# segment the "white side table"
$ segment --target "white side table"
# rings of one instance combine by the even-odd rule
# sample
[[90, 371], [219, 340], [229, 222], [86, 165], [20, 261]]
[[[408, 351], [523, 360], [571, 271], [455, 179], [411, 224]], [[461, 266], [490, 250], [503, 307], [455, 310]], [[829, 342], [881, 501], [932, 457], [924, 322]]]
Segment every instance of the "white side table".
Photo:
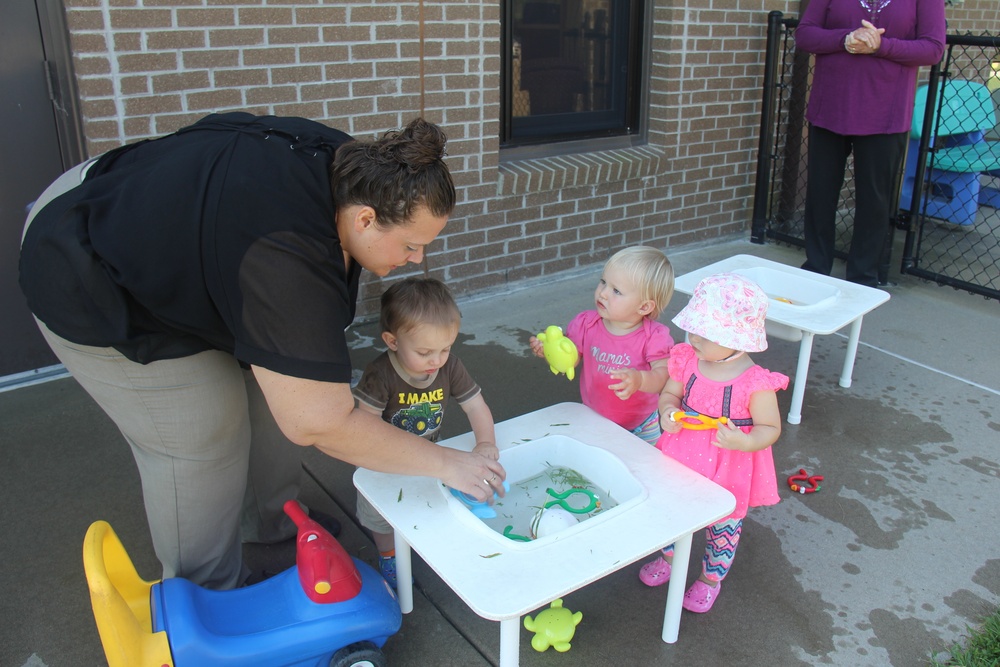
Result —
[[703, 278], [719, 273], [737, 273], [757, 282], [771, 298], [767, 316], [768, 334], [788, 340], [800, 340], [800, 349], [793, 384], [792, 399], [787, 421], [792, 424], [799, 424], [814, 335], [831, 334], [847, 326], [851, 326], [845, 358], [839, 383], [841, 387], [850, 388], [863, 317], [891, 297], [885, 291], [818, 274], [755, 256], [742, 254], [725, 259], [679, 277], [675, 281], [675, 290], [690, 295]]

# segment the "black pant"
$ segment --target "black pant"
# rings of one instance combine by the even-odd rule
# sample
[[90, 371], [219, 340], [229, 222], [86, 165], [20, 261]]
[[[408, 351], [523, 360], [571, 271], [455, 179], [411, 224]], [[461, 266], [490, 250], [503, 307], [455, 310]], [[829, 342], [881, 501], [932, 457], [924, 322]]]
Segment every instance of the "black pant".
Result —
[[808, 176], [804, 223], [806, 260], [802, 268], [829, 276], [833, 264], [836, 232], [836, 216], [848, 155], [854, 154], [856, 204], [851, 242], [846, 267], [846, 280], [869, 286], [877, 286], [879, 264], [897, 198], [898, 180], [907, 140], [907, 133], [858, 136], [840, 135], [810, 124], [808, 159]]

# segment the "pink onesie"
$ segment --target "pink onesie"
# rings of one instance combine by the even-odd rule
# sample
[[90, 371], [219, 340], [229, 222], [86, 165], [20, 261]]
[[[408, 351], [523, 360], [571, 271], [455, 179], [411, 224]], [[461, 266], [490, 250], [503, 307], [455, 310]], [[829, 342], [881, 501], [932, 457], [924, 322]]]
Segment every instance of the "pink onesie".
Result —
[[608, 386], [620, 382], [609, 375], [612, 370], [630, 368], [645, 371], [650, 369], [650, 362], [667, 358], [673, 345], [668, 326], [646, 317], [639, 328], [625, 335], [610, 334], [597, 310], [580, 312], [569, 324], [566, 335], [576, 344], [581, 356], [580, 390], [583, 404], [630, 431], [642, 424], [657, 408], [659, 394], [636, 391], [628, 400], [621, 400]]

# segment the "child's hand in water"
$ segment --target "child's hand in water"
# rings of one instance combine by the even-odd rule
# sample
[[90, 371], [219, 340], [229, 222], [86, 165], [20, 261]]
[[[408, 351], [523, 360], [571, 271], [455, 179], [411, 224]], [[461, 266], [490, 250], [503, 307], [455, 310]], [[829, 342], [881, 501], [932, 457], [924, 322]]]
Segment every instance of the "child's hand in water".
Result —
[[609, 373], [610, 377], [619, 381], [615, 384], [610, 384], [609, 389], [613, 391], [619, 399], [626, 400], [639, 390], [642, 384], [642, 373], [636, 369], [628, 368], [614, 370]]

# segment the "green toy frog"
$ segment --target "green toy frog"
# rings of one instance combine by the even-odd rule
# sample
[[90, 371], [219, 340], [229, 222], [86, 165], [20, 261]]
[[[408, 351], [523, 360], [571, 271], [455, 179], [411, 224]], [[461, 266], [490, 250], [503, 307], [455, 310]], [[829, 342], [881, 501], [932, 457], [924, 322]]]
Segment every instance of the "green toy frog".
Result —
[[571, 647], [570, 642], [575, 633], [576, 626], [581, 622], [583, 614], [579, 611], [574, 613], [567, 609], [562, 607], [563, 599], [556, 599], [551, 603], [549, 608], [539, 612], [533, 620], [531, 616], [524, 617], [524, 627], [535, 634], [531, 641], [532, 647], [539, 652], [545, 652], [550, 646], [559, 652], [567, 652]]
[[575, 368], [579, 359], [579, 353], [573, 341], [565, 337], [561, 328], [555, 325], [551, 325], [546, 328], [545, 332], [537, 334], [536, 338], [543, 343], [543, 353], [545, 359], [548, 363], [553, 374], [565, 373], [569, 380], [573, 380], [575, 376]]

